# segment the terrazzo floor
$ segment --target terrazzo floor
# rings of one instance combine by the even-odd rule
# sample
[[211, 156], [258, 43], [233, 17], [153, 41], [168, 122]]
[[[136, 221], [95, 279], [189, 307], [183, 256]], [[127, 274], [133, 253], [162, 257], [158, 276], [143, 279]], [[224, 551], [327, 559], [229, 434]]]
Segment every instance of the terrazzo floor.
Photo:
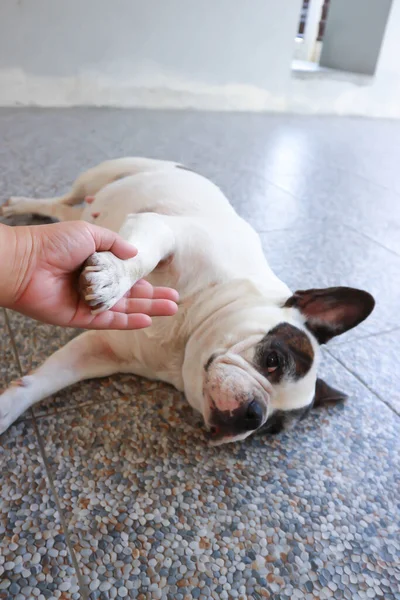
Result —
[[[346, 404], [313, 413], [294, 430], [276, 437], [258, 436], [227, 447], [209, 447], [202, 426], [179, 393], [167, 386], [124, 375], [79, 384], [36, 406], [0, 438], [0, 599], [185, 599], [371, 599], [400, 600], [400, 371], [397, 364], [400, 350], [400, 122], [287, 116], [102, 110], [5, 110], [0, 110], [0, 200], [12, 194], [53, 195], [66, 189], [79, 172], [106, 158], [132, 154], [176, 159], [212, 178], [229, 195], [237, 210], [259, 230], [272, 267], [293, 289], [345, 284], [363, 287], [373, 293], [378, 303], [370, 320], [332, 344], [324, 351], [323, 376], [350, 396]], [[75, 334], [9, 312], [0, 314], [1, 385], [27, 371]]]

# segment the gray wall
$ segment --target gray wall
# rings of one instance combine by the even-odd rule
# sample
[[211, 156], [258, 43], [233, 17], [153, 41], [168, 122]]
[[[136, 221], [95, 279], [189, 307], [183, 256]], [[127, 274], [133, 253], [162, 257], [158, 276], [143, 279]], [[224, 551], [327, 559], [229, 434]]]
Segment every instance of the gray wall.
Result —
[[290, 75], [290, 65], [301, 0], [4, 0], [0, 1], [0, 69], [18, 69], [28, 75], [43, 77], [73, 77], [87, 73], [119, 79], [138, 79], [150, 85], [171, 77], [197, 81], [211, 85], [240, 84], [257, 86], [275, 91], [284, 85]]
[[375, 72], [391, 6], [393, 0], [331, 0], [320, 61], [321, 66], [358, 73], [373, 75]]

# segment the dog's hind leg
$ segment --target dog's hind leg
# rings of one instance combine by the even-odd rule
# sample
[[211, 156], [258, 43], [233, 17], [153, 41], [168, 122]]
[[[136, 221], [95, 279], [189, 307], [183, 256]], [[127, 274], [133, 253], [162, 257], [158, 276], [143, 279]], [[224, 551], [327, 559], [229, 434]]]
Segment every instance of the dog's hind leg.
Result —
[[10, 217], [15, 215], [32, 214], [48, 217], [62, 221], [79, 220], [83, 210], [81, 207], [74, 207], [69, 205], [64, 201], [67, 196], [44, 199], [37, 199], [26, 197], [11, 197], [5, 204], [0, 207], [0, 215], [6, 217]]
[[77, 382], [88, 379], [108, 376], [123, 369], [123, 363], [113, 351], [105, 336], [100, 332], [90, 331], [75, 338], [47, 359], [38, 369], [14, 382], [10, 386], [0, 397], [0, 434], [4, 432], [19, 416], [36, 403]]
[[7, 217], [26, 214], [33, 214], [53, 218], [62, 221], [79, 220], [83, 210], [82, 206], [74, 207], [83, 203], [86, 195], [86, 187], [82, 181], [82, 176], [74, 182], [70, 191], [64, 195], [46, 198], [36, 198], [21, 196], [13, 196], [0, 207], [0, 215]]

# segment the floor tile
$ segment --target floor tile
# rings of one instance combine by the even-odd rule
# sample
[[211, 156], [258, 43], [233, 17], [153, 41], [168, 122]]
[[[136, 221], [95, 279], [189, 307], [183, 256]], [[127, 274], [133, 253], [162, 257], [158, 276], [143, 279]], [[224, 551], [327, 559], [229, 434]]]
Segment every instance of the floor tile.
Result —
[[400, 258], [357, 233], [337, 224], [318, 229], [313, 222], [301, 228], [282, 232], [277, 231], [263, 234], [262, 239], [268, 261], [276, 274], [286, 282], [292, 290], [342, 285], [364, 289], [372, 293], [376, 301], [375, 309], [366, 321], [353, 330], [338, 338], [338, 342], [358, 338], [364, 335], [388, 330], [399, 325], [397, 283], [400, 279]]
[[122, 399], [40, 419], [39, 425], [59, 495], [69, 520], [69, 529], [82, 571], [105, 588], [123, 585], [133, 598], [151, 592], [155, 598], [163, 596], [160, 589], [171, 598], [179, 596], [197, 597], [197, 589], [206, 586], [206, 598], [231, 588], [241, 591], [243, 598], [256, 594], [281, 593], [290, 598], [296, 590], [322, 597], [323, 589], [336, 583], [345, 592], [381, 588], [388, 598], [397, 584], [399, 551], [398, 475], [400, 419], [328, 355], [321, 370], [330, 382], [347, 391], [351, 399], [344, 405], [315, 412], [294, 431], [277, 437], [257, 436], [247, 441], [218, 448], [209, 447], [205, 435], [181, 395], [166, 386], [153, 385], [153, 390], [135, 399]]
[[272, 184], [260, 173], [253, 170], [243, 168], [229, 175], [230, 182], [229, 186], [229, 199], [238, 213], [259, 232], [279, 230], [301, 226], [305, 222], [315, 222], [315, 226], [322, 227], [323, 221], [327, 218], [325, 209], [317, 202], [313, 203], [313, 199], [301, 199]]
[[[15, 423], [10, 429], [0, 436], [0, 598], [10, 600], [18, 597], [19, 592], [27, 599], [42, 594], [44, 589], [48, 590], [46, 598], [54, 595], [52, 591], [63, 589], [62, 600], [76, 599], [80, 598], [75, 571], [72, 565], [54, 498], [49, 485], [36, 437], [32, 420]], [[13, 355], [11, 343], [4, 321], [4, 313], [0, 311], [0, 351], [1, 357], [0, 368], [1, 388], [6, 387], [9, 382], [19, 376], [19, 371]]]
[[75, 570], [72, 565], [71, 559], [53, 495], [49, 487], [32, 422], [27, 421], [15, 424], [0, 437], [0, 598], [8, 600], [19, 598], [18, 594], [30, 599], [43, 594], [47, 598], [57, 598], [78, 600], [80, 596], [78, 583]]
[[20, 359], [22, 369], [24, 373], [36, 368], [42, 363], [45, 358], [49, 356], [77, 335], [80, 331], [70, 328], [63, 328], [41, 323], [14, 311], [8, 310], [9, 321]]
[[400, 194], [385, 188], [360, 176], [353, 172], [342, 169], [329, 162], [325, 163], [301, 154], [294, 154], [293, 160], [282, 159], [281, 161], [269, 162], [265, 168], [264, 175], [267, 180], [297, 198], [297, 203], [307, 209], [310, 219], [322, 214], [326, 220], [337, 220], [359, 231], [400, 255]]
[[360, 343], [351, 343], [340, 345], [330, 349], [331, 353], [362, 380], [365, 384], [400, 414], [400, 375], [397, 364], [400, 353], [400, 329], [392, 332], [363, 339]]
[[300, 119], [293, 116], [285, 121], [285, 129], [291, 137], [303, 136], [303, 145], [307, 146], [308, 155], [315, 160], [353, 173], [393, 191], [400, 193], [400, 180], [398, 168], [398, 160], [400, 145], [400, 125], [398, 121], [380, 119], [346, 118], [324, 117]]
[[[23, 373], [27, 373], [31, 370], [36, 368], [49, 356], [67, 343], [74, 337], [79, 334], [78, 330], [62, 328], [44, 324], [35, 321], [18, 313], [9, 311], [10, 323], [20, 360]], [[137, 376], [121, 375], [82, 382], [61, 391], [48, 399], [41, 402], [34, 406], [33, 410], [37, 417], [50, 413], [69, 410], [77, 405], [101, 402], [106, 402], [122, 393], [127, 393], [135, 395], [143, 391], [145, 385]]]

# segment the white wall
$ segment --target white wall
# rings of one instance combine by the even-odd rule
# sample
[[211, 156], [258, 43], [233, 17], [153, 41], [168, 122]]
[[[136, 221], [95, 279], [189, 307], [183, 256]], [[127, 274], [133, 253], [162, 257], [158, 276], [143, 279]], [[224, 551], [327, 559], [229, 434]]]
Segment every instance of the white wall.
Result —
[[0, 0], [0, 104], [31, 103], [46, 105], [98, 104], [136, 105], [144, 101], [157, 105], [184, 104], [199, 95], [197, 102], [229, 102], [229, 94], [247, 101], [261, 89], [279, 108], [280, 97], [287, 85], [290, 75], [290, 65], [301, 0], [162, 0]]
[[371, 79], [347, 74], [323, 73], [292, 76], [290, 68], [301, 0], [0, 0], [0, 105], [72, 106], [77, 105], [130, 106], [213, 109], [218, 110], [265, 110], [366, 115], [400, 118], [400, 0], [394, 0], [375, 77]]

